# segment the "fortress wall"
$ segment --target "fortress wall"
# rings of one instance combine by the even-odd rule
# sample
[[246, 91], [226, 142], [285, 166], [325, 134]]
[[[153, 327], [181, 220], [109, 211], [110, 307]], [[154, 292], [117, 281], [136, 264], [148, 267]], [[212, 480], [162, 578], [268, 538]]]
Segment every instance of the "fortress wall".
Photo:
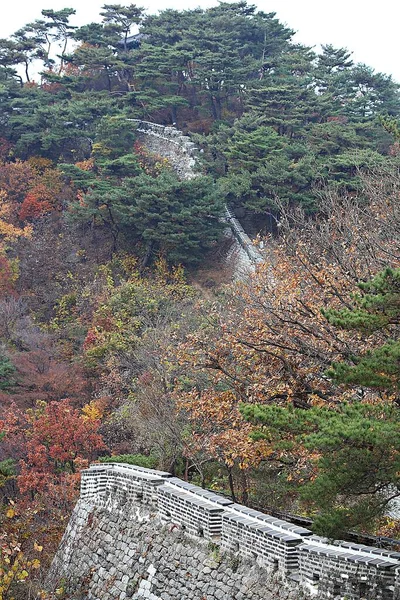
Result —
[[[130, 119], [136, 128], [138, 140], [150, 151], [168, 159], [173, 168], [182, 179], [189, 179], [196, 176], [195, 166], [198, 149], [188, 136], [185, 135], [174, 127], [138, 120]], [[245, 232], [237, 219], [227, 207], [225, 209], [225, 219], [230, 228], [235, 239], [240, 247], [240, 251], [238, 270], [244, 271], [253, 269], [255, 264], [263, 261], [262, 255], [254, 245], [249, 237]]]
[[163, 472], [115, 463], [93, 466], [83, 472], [81, 498], [75, 509], [48, 576], [48, 589], [54, 589], [63, 579], [71, 590], [90, 600], [124, 600], [128, 598], [158, 600], [258, 600], [297, 599], [314, 596], [321, 600], [333, 598], [352, 600], [399, 600], [400, 553], [344, 542], [331, 542], [313, 535], [306, 529], [235, 503], [227, 498], [190, 484]]
[[131, 121], [136, 128], [138, 141], [142, 143], [151, 152], [158, 154], [164, 158], [167, 158], [173, 168], [182, 179], [189, 179], [195, 177], [196, 174], [194, 169], [196, 161], [195, 157], [197, 149], [192, 141], [180, 131], [173, 127], [160, 125], [155, 123], [131, 119]]

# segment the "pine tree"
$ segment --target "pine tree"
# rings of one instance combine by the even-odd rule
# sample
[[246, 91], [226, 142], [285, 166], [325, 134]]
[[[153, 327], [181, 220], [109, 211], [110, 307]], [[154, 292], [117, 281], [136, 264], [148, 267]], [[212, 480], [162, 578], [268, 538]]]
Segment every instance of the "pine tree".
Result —
[[[334, 383], [348, 387], [348, 400], [334, 402], [329, 406], [310, 406], [307, 410], [273, 405], [243, 405], [241, 411], [247, 420], [261, 427], [254, 436], [256, 440], [264, 439], [273, 444], [275, 451], [292, 454], [309, 452], [313, 460], [297, 477], [303, 483], [301, 493], [306, 509], [315, 513], [314, 528], [318, 533], [340, 538], [352, 527], [371, 527], [385, 512], [390, 501], [399, 496], [400, 450], [400, 417], [398, 408], [400, 383], [400, 344], [399, 339], [400, 309], [400, 269], [387, 268], [369, 281], [359, 283], [360, 292], [353, 296], [353, 308], [322, 310], [323, 314], [331, 324], [342, 329], [356, 332], [362, 345], [372, 347], [358, 356], [352, 355], [346, 361], [334, 363], [327, 373]], [[364, 402], [363, 397], [367, 387], [377, 391], [375, 396]]]
[[360, 356], [353, 356], [350, 362], [335, 363], [327, 374], [339, 383], [376, 388], [384, 393], [397, 393], [400, 389], [400, 342], [398, 338], [400, 321], [400, 269], [392, 269], [388, 268], [368, 282], [358, 284], [361, 292], [354, 296], [354, 309], [331, 310], [323, 311], [329, 322], [342, 329], [358, 331], [366, 337], [378, 332], [384, 336], [385, 342], [377, 347], [372, 348]]
[[14, 383], [13, 376], [16, 370], [14, 366], [8, 357], [0, 349], [0, 390], [6, 390], [10, 388]]

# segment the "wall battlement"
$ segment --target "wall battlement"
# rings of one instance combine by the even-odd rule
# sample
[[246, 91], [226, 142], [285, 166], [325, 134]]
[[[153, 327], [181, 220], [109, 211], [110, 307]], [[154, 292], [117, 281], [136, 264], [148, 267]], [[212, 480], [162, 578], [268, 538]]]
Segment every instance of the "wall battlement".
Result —
[[[134, 525], [136, 521], [140, 522], [144, 513], [156, 515], [159, 522], [173, 530], [180, 530], [183, 535], [200, 544], [206, 542], [228, 556], [249, 560], [270, 575], [276, 573], [290, 584], [319, 599], [338, 598], [352, 600], [399, 600], [400, 553], [347, 542], [332, 542], [314, 535], [307, 529], [235, 503], [229, 499], [176, 478], [165, 472], [117, 463], [101, 464], [97, 464], [82, 472], [81, 500], [85, 505], [100, 508], [110, 515], [120, 514]], [[59, 565], [60, 555], [54, 562]]]

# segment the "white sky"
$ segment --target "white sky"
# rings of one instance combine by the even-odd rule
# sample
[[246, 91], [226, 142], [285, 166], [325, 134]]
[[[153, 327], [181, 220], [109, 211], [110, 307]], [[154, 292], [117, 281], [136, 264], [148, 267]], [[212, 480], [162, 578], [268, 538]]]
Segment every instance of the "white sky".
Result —
[[[393, 75], [394, 79], [400, 82], [400, 61], [398, 57], [398, 28], [400, 20], [400, 2], [396, 0], [381, 0], [377, 3], [369, 0], [295, 0], [253, 0], [260, 10], [277, 13], [279, 19], [298, 32], [295, 40], [313, 46], [330, 43], [337, 47], [346, 47], [353, 52], [353, 59], [357, 62], [363, 62], [382, 72]], [[66, 7], [76, 8], [77, 14], [72, 23], [79, 25], [98, 20], [99, 8], [105, 3], [131, 4], [134, 0], [50, 0], [18, 0], [14, 3], [3, 0], [4, 5], [1, 12], [0, 37], [7, 37], [20, 27], [37, 18], [41, 18], [41, 8], [51, 8], [56, 10]], [[151, 13], [167, 8], [187, 9], [199, 6], [207, 7], [218, 3], [214, 0], [138, 0], [137, 4], [143, 6]]]

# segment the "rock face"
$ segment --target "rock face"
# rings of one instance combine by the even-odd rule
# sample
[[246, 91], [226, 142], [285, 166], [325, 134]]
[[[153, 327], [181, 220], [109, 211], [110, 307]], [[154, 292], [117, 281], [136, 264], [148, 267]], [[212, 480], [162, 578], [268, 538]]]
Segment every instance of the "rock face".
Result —
[[312, 596], [319, 599], [376, 600], [399, 600], [400, 555], [375, 548], [342, 542], [333, 542], [314, 536], [308, 530], [232, 502], [228, 499], [170, 476], [168, 473], [115, 463], [93, 466], [82, 473], [81, 498], [75, 509], [48, 576], [47, 587], [50, 591], [62, 583], [74, 600], [118, 600], [146, 598], [150, 600], [297, 600]]

